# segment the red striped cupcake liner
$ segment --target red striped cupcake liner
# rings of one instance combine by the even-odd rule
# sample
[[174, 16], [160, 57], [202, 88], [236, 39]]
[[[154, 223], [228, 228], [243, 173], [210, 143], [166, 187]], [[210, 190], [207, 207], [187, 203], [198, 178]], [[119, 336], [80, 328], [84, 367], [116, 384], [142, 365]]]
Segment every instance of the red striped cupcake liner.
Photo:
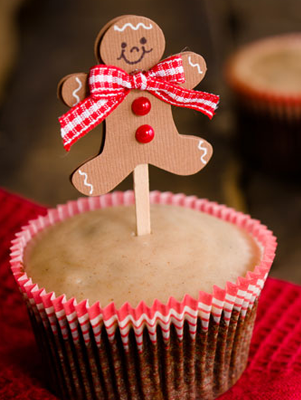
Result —
[[117, 309], [113, 303], [103, 306], [98, 302], [90, 306], [88, 299], [78, 303], [74, 297], [69, 299], [63, 294], [48, 293], [29, 277], [24, 270], [23, 257], [25, 247], [32, 238], [46, 228], [77, 214], [101, 208], [135, 204], [133, 191], [110, 193], [99, 197], [83, 198], [49, 210], [47, 215], [31, 221], [16, 235], [11, 248], [11, 269], [27, 304], [35, 333], [49, 372], [50, 386], [60, 397], [68, 399], [182, 399], [212, 399], [226, 390], [237, 380], [245, 368], [256, 311], [257, 302], [275, 255], [276, 239], [268, 229], [258, 221], [228, 207], [191, 196], [153, 191], [150, 195], [150, 203], [175, 205], [193, 209], [214, 216], [246, 230], [263, 248], [261, 263], [243, 277], [238, 277], [236, 284], [228, 281], [225, 288], [214, 286], [211, 294], [200, 291], [197, 299], [187, 295], [180, 302], [171, 297], [165, 305], [156, 299], [151, 307], [142, 302], [135, 308], [128, 303]]

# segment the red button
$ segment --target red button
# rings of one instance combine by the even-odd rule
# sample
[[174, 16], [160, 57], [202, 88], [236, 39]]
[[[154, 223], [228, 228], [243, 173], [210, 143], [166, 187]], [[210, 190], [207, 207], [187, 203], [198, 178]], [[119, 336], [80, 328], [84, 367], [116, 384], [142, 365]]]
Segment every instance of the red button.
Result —
[[154, 132], [153, 128], [149, 125], [141, 125], [137, 130], [135, 136], [137, 141], [141, 143], [148, 143], [152, 141], [154, 137]]
[[145, 115], [149, 113], [151, 108], [151, 103], [148, 98], [144, 97], [138, 97], [140, 98], [135, 99], [132, 104], [132, 109], [133, 113], [139, 116], [141, 116]]

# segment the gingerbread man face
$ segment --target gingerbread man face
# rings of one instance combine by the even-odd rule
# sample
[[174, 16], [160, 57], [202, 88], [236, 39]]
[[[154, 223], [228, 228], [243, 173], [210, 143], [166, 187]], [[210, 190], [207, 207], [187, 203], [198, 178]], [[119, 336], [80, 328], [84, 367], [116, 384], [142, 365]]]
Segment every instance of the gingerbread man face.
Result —
[[102, 38], [96, 49], [101, 60], [108, 65], [113, 65], [118, 67], [129, 73], [137, 70], [146, 71], [159, 62], [162, 57], [165, 47], [165, 41], [163, 33], [157, 24], [148, 18], [135, 16], [126, 16], [119, 19], [112, 24], [105, 33]]

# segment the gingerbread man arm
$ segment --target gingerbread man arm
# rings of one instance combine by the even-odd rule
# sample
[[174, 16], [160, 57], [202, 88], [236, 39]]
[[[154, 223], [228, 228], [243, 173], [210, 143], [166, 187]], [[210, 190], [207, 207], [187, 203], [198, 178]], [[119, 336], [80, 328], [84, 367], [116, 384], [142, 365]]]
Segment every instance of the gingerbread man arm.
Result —
[[182, 59], [185, 75], [185, 83], [180, 85], [188, 89], [192, 89], [196, 86], [201, 82], [205, 75], [207, 70], [205, 61], [203, 57], [193, 52], [188, 51], [186, 52], [180, 53]]
[[66, 106], [72, 107], [74, 106], [84, 99], [89, 95], [88, 82], [88, 74], [84, 73], [75, 73], [66, 76], [59, 82], [57, 90], [58, 96], [63, 102]]

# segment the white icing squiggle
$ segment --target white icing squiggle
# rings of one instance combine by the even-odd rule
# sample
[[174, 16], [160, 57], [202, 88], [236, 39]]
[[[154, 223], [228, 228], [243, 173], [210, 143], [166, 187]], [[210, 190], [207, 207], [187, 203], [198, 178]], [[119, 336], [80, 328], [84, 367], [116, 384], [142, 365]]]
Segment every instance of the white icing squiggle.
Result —
[[122, 32], [128, 27], [129, 27], [134, 30], [138, 30], [140, 26], [147, 30], [149, 30], [153, 28], [152, 24], [151, 24], [148, 26], [147, 26], [141, 22], [137, 24], [135, 28], [131, 23], [127, 23], [120, 28], [116, 25], [114, 25], [114, 30], [117, 31]]
[[93, 188], [94, 189], [92, 184], [89, 184], [87, 181], [88, 176], [87, 173], [83, 172], [80, 170], [79, 169], [79, 174], [83, 176], [84, 176], [84, 185], [88, 187], [90, 187], [90, 194], [89, 192], [90, 196], [93, 192]]
[[201, 157], [200, 158], [201, 162], [204, 164], [208, 163], [207, 162], [204, 158], [207, 154], [207, 148], [202, 146], [203, 142], [203, 140], [200, 140], [198, 145], [198, 149], [202, 151], [203, 151], [203, 153]]
[[73, 106], [77, 105], [80, 101], [80, 99], [78, 95], [77, 96], [77, 92], [82, 88], [82, 83], [78, 77], [75, 78], [77, 83], [78, 83], [78, 87], [72, 92], [72, 96], [76, 99], [76, 101], [73, 105]]
[[189, 56], [188, 59], [189, 64], [193, 67], [197, 67], [199, 75], [200, 74], [204, 73], [203, 72], [201, 69], [199, 64], [197, 63], [193, 64], [195, 63], [192, 63], [191, 58], [191, 56]]

